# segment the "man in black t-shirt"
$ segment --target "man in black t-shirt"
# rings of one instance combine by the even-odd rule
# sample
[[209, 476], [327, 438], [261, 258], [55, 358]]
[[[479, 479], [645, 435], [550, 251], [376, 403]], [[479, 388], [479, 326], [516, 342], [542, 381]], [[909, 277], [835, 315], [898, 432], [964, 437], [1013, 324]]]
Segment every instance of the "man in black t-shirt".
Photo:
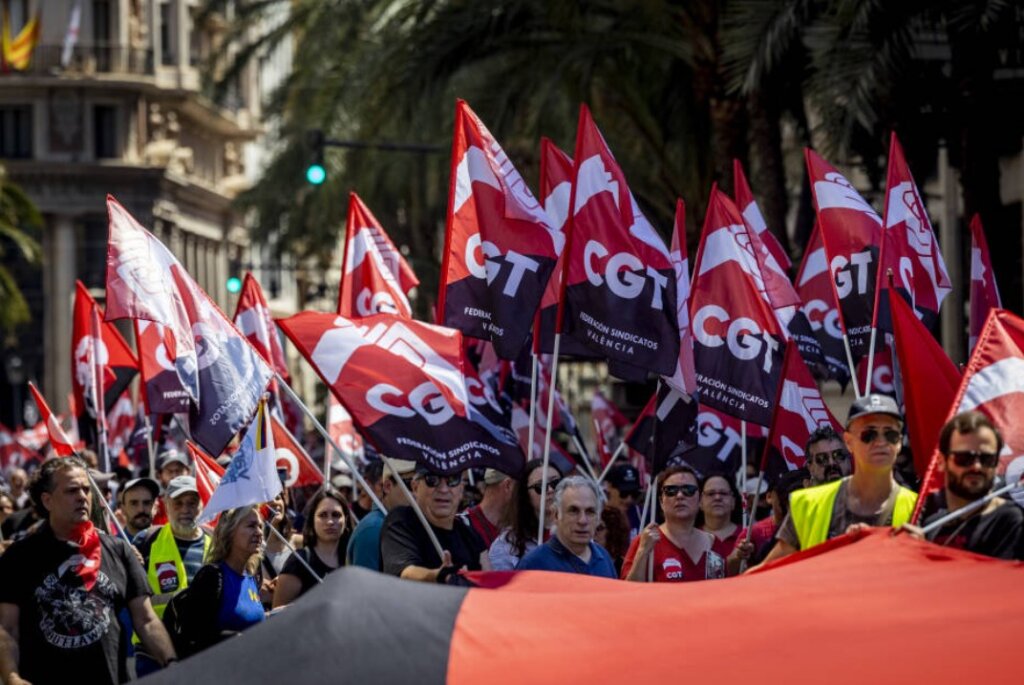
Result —
[[[924, 526], [987, 495], [992, 489], [1003, 441], [997, 429], [983, 413], [971, 411], [956, 415], [942, 429], [939, 436], [940, 468], [944, 472], [945, 484], [943, 505], [923, 521]], [[1024, 513], [1015, 502], [996, 497], [979, 511], [952, 521], [929, 534], [928, 539], [939, 544], [1002, 559], [1017, 559], [1021, 557], [1021, 549], [1024, 538]]]
[[463, 490], [461, 473], [442, 476], [420, 465], [414, 477], [412, 491], [416, 501], [426, 517], [444, 552], [443, 558], [439, 556], [422, 524], [411, 507], [399, 507], [392, 510], [385, 519], [381, 535], [381, 555], [383, 571], [404, 579], [451, 584], [459, 584], [458, 570], [486, 570], [489, 566], [486, 556], [487, 547], [477, 533], [464, 521], [456, 516]]
[[115, 683], [127, 681], [125, 649], [117, 613], [126, 606], [146, 648], [163, 664], [175, 660], [171, 639], [151, 607], [145, 574], [126, 542], [95, 530], [89, 519], [92, 495], [85, 465], [79, 458], [51, 458], [40, 467], [30, 488], [34, 505], [47, 517], [40, 529], [15, 543], [0, 559], [0, 677], [6, 682], [68, 682]]

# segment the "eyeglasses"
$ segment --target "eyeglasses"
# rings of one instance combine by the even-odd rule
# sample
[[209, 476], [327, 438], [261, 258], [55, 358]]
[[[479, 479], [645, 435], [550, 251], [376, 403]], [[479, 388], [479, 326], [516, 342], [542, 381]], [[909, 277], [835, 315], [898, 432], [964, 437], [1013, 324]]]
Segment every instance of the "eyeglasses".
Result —
[[426, 474], [422, 476], [422, 481], [430, 488], [435, 488], [439, 486], [441, 482], [446, 483], [449, 488], [456, 488], [462, 484], [462, 479], [461, 475], [456, 475], [440, 476], [432, 474]]
[[673, 498], [681, 494], [685, 497], [691, 497], [697, 494], [698, 490], [697, 486], [693, 484], [684, 484], [680, 485], [667, 485], [662, 487], [661, 492], [662, 495], [668, 498]]
[[849, 456], [846, 450], [838, 449], [831, 452], [819, 453], [812, 455], [813, 462], [817, 465], [821, 466], [825, 466], [831, 461], [838, 463], [843, 463]]
[[900, 443], [902, 439], [901, 433], [895, 429], [889, 428], [881, 430], [874, 428], [870, 428], [861, 432], [859, 436], [860, 441], [865, 444], [872, 444], [880, 434], [889, 445], [895, 445]]
[[[547, 491], [553, 492], [556, 488], [561, 479], [552, 479], [547, 481]], [[535, 494], [540, 495], [542, 491], [542, 482], [538, 482], [528, 486], [528, 489], [533, 491]]]
[[983, 468], [994, 468], [998, 465], [999, 459], [999, 453], [994, 453], [966, 450], [950, 452], [950, 455], [957, 466], [963, 468], [969, 467], [973, 465], [978, 460]]

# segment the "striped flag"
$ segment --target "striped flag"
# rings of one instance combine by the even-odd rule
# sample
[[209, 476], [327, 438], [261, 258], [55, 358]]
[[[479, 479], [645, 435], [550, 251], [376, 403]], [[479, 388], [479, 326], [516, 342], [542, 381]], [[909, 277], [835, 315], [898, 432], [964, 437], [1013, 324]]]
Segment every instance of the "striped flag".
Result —
[[63, 457], [75, 455], [72, 441], [66, 434], [57, 419], [53, 414], [45, 400], [34, 384], [30, 382], [29, 387], [47, 429], [52, 447], [57, 456]]

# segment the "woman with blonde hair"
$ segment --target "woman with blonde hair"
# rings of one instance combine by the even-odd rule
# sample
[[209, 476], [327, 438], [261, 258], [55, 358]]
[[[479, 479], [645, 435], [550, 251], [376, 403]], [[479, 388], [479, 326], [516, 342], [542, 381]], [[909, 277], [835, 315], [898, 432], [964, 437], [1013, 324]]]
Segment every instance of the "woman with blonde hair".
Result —
[[204, 565], [187, 589], [189, 595], [187, 604], [179, 614], [180, 634], [187, 645], [186, 653], [194, 653], [200, 651], [265, 619], [264, 609], [259, 596], [259, 585], [255, 577], [260, 567], [263, 541], [263, 523], [257, 505], [249, 505], [224, 512], [220, 515]]

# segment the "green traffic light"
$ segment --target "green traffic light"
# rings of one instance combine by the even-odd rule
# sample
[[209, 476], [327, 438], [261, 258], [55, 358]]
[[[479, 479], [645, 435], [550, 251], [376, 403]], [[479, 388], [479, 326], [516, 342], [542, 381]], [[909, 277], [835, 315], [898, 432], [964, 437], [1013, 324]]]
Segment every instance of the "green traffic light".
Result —
[[306, 169], [306, 178], [309, 183], [313, 185], [320, 185], [326, 180], [326, 170], [320, 163], [313, 163]]
[[240, 292], [242, 285], [242, 281], [238, 277], [232, 276], [227, 279], [226, 286], [228, 292], [234, 294]]

